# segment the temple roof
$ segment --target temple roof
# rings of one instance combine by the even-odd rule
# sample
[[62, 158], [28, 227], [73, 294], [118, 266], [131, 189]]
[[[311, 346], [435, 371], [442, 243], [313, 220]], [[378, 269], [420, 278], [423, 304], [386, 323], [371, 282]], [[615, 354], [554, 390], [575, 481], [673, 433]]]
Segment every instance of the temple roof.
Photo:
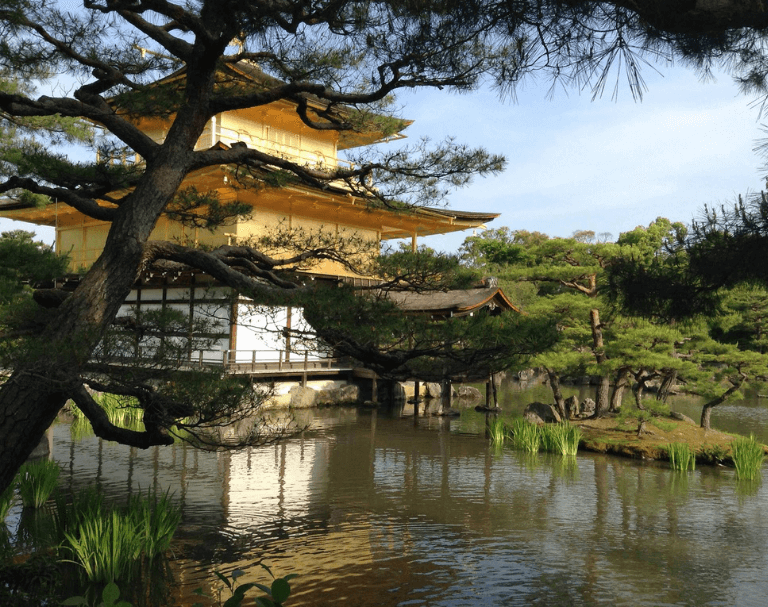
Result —
[[519, 313], [522, 311], [510, 301], [499, 287], [492, 288], [480, 288], [464, 290], [452, 290], [440, 292], [391, 292], [387, 295], [402, 311], [416, 313], [428, 313], [437, 318], [468, 315], [483, 308], [487, 308], [491, 310], [512, 310]]

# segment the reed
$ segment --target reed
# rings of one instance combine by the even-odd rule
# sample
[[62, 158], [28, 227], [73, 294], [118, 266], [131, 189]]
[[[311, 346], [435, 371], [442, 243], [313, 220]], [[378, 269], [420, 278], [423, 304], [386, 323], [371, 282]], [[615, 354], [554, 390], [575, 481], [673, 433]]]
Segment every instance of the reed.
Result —
[[541, 445], [541, 433], [539, 427], [521, 418], [515, 419], [512, 426], [513, 444], [518, 449], [532, 453], [538, 452]]
[[487, 428], [489, 437], [492, 443], [496, 445], [503, 445], [508, 436], [508, 429], [506, 423], [500, 419], [493, 419], [489, 421]]
[[22, 503], [25, 508], [41, 508], [46, 502], [56, 487], [60, 471], [58, 463], [48, 460], [39, 460], [39, 461], [25, 463], [20, 469], [17, 476], [17, 484]]
[[582, 435], [580, 429], [572, 425], [569, 422], [565, 421], [557, 424], [548, 424], [541, 428], [542, 444], [545, 451], [568, 456], [576, 456]]
[[696, 461], [695, 453], [687, 443], [670, 443], [666, 448], [668, 454], [671, 467], [675, 470], [680, 471], [694, 470]]
[[736, 475], [739, 480], [754, 480], [759, 477], [763, 461], [765, 456], [763, 446], [755, 440], [754, 434], [748, 438], [742, 437], [734, 439], [731, 444], [732, 457], [736, 470]]
[[6, 518], [12, 506], [15, 493], [16, 483], [11, 483], [0, 495], [0, 524]]
[[154, 561], [168, 550], [173, 536], [181, 519], [181, 512], [167, 493], [160, 496], [152, 492], [132, 496], [125, 507], [105, 507], [102, 496], [94, 490], [90, 490], [73, 499], [70, 504], [57, 504], [56, 514], [63, 550], [71, 557], [71, 561], [81, 566], [84, 578], [91, 584], [103, 584], [116, 581], [131, 582], [151, 569]]

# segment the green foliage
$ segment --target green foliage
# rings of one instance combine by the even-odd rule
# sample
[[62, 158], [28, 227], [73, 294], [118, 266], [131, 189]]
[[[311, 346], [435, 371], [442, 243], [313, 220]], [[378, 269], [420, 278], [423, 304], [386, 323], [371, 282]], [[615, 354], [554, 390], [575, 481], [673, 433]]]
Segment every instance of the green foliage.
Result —
[[[103, 589], [101, 597], [102, 601], [92, 607], [131, 607], [131, 603], [119, 599], [120, 595], [119, 587], [114, 582], [110, 582]], [[79, 606], [90, 607], [91, 603], [83, 596], [75, 596], [67, 599], [60, 604], [64, 606]]]
[[68, 262], [67, 258], [57, 256], [50, 247], [42, 242], [34, 240], [35, 234], [19, 230], [0, 233], [0, 313], [3, 306], [15, 301], [25, 292], [31, 292], [28, 285], [32, 283], [51, 280], [64, 274], [66, 270]]
[[[11, 483], [0, 495], [0, 521], [4, 521], [13, 504], [16, 488], [16, 483]], [[0, 533], [2, 533], [2, 529], [0, 527]]]
[[579, 428], [570, 424], [569, 422], [565, 421], [554, 424], [547, 424], [540, 428], [541, 440], [541, 446], [545, 451], [568, 456], [576, 456], [582, 435]]
[[694, 452], [687, 443], [670, 443], [666, 448], [669, 457], [670, 465], [674, 470], [683, 471], [691, 470], [695, 469], [696, 456]]
[[504, 420], [498, 418], [494, 418], [489, 420], [487, 428], [491, 442], [495, 445], [503, 445], [509, 435], [509, 432], [506, 424]]
[[161, 496], [153, 493], [132, 496], [125, 507], [104, 507], [102, 495], [92, 490], [72, 499], [70, 504], [58, 502], [56, 524], [57, 531], [63, 539], [61, 551], [81, 567], [84, 578], [91, 584], [106, 584], [110, 582], [134, 582], [137, 576], [152, 569], [153, 562], [168, 550], [173, 535], [181, 519], [180, 509], [170, 501], [168, 493]]
[[44, 505], [56, 487], [60, 471], [59, 465], [55, 461], [47, 460], [25, 463], [18, 472], [17, 483], [21, 500], [24, 507], [38, 509]]
[[541, 431], [538, 425], [529, 422], [522, 418], [517, 418], [512, 422], [511, 432], [514, 448], [531, 453], [537, 453], [541, 446]]
[[702, 447], [699, 453], [699, 458], [704, 461], [713, 465], [718, 465], [723, 463], [728, 454], [728, 450], [721, 445], [717, 445], [706, 446]]
[[249, 218], [253, 210], [250, 205], [236, 201], [228, 202], [222, 202], [215, 191], [203, 193], [191, 186], [183, 190], [179, 191], [174, 199], [166, 208], [166, 214], [169, 219], [179, 222], [188, 227], [201, 228], [213, 232], [220, 227], [234, 224], [237, 220], [245, 220]]
[[[250, 590], [257, 589], [263, 592], [264, 596], [254, 597], [254, 603], [260, 607], [282, 607], [289, 597], [291, 592], [290, 580], [295, 578], [298, 574], [290, 574], [280, 578], [276, 578], [265, 564], [258, 563], [273, 579], [269, 586], [258, 583], [239, 584], [238, 579], [246, 574], [242, 569], [234, 569], [229, 578], [218, 571], [213, 571], [217, 578], [229, 592], [230, 596], [222, 602], [221, 592], [218, 596], [219, 607], [238, 607], [247, 599], [246, 595]], [[193, 592], [199, 596], [207, 596], [200, 587]], [[202, 603], [194, 603], [192, 607], [204, 607]]]
[[763, 461], [765, 457], [765, 453], [762, 445], [756, 441], [752, 434], [749, 438], [743, 437], [739, 437], [733, 440], [731, 444], [732, 459], [736, 469], [736, 475], [737, 479], [751, 481], [760, 478], [760, 474]]

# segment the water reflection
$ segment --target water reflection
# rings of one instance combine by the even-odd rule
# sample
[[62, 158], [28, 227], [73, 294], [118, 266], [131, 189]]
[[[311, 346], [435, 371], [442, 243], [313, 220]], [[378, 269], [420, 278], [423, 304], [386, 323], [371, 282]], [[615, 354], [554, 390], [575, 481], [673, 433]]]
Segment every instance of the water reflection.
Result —
[[468, 409], [459, 419], [413, 416], [410, 410], [397, 413], [344, 409], [312, 412], [312, 430], [281, 444], [233, 453], [204, 453], [182, 445], [139, 451], [85, 437], [75, 445], [66, 425], [54, 428], [54, 456], [62, 465], [62, 483], [72, 491], [94, 482], [115, 498], [146, 488], [170, 489], [181, 502], [184, 517], [175, 548], [177, 574], [182, 583], [181, 604], [192, 604], [191, 589], [211, 581], [210, 570], [248, 569], [245, 581], [264, 581], [263, 572], [253, 564], [264, 558], [278, 575], [297, 572], [291, 605], [738, 605], [762, 605], [767, 591], [768, 527], [763, 511], [767, 484], [741, 486], [728, 469], [702, 468], [690, 473], [674, 473], [664, 465], [591, 455], [568, 458], [495, 450], [483, 436], [485, 417]]

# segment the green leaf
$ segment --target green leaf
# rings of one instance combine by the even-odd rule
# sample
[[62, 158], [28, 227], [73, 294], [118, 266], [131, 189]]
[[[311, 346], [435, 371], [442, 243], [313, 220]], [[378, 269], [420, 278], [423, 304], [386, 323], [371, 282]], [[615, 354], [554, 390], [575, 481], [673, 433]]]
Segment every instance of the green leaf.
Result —
[[273, 581], [271, 588], [271, 594], [274, 600], [280, 603], [284, 603], [288, 598], [291, 591], [289, 583], [283, 578], [278, 578]]
[[271, 596], [271, 588], [262, 584], [255, 583], [254, 586], [256, 587], [267, 594], [267, 595]]
[[226, 601], [223, 605], [223, 607], [239, 607], [242, 603], [244, 597], [241, 595], [235, 594]]
[[87, 600], [82, 596], [74, 596], [65, 600], [60, 604], [63, 606], [73, 606], [88, 605]]
[[214, 571], [214, 574], [231, 590], [232, 590], [232, 586], [229, 580], [221, 573], [217, 571]]
[[102, 597], [104, 602], [106, 606], [114, 605], [117, 601], [120, 595], [119, 587], [113, 582], [109, 582], [102, 592]]

